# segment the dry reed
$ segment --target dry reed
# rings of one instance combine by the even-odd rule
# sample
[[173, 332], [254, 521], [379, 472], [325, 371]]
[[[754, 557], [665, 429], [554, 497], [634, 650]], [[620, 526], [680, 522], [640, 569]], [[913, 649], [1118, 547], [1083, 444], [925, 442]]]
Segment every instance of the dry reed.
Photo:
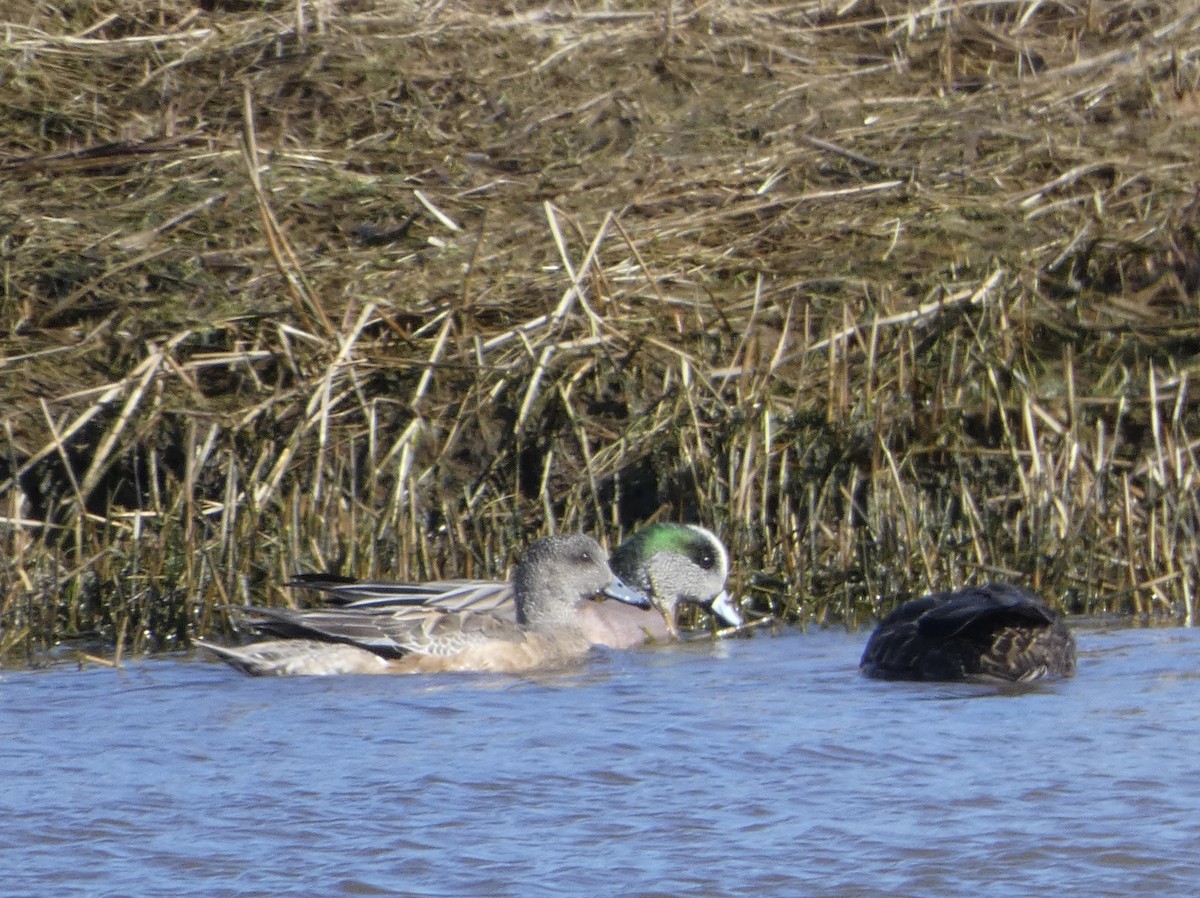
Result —
[[27, 659], [56, 641], [83, 637], [105, 652], [169, 648], [226, 623], [222, 604], [292, 600], [277, 587], [297, 568], [391, 577], [499, 576], [528, 540], [545, 530], [588, 529], [610, 544], [647, 519], [695, 519], [721, 531], [737, 560], [733, 587], [788, 620], [860, 623], [911, 593], [997, 577], [1025, 583], [1073, 613], [1134, 613], [1192, 621], [1196, 574], [1198, 413], [1190, 378], [1199, 347], [1200, 14], [1190, 2], [960, 2], [487, 4], [91, 0], [69, 6], [14, 0], [0, 40], [5, 128], [0, 133], [0, 235], [4, 454], [0, 469], [0, 657]]

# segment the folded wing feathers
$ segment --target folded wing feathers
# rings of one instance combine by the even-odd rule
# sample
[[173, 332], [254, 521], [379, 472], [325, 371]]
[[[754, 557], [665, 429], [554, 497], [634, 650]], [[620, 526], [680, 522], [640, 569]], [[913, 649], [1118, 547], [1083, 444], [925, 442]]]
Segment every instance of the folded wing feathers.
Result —
[[399, 606], [423, 606], [448, 611], [490, 612], [504, 610], [512, 614], [513, 596], [511, 584], [495, 581], [473, 580], [455, 580], [424, 583], [407, 583], [392, 581], [355, 581], [325, 580], [309, 575], [302, 579], [294, 580], [288, 585], [314, 589], [325, 593], [328, 601], [346, 608], [365, 608], [389, 609]]
[[268, 634], [284, 638], [315, 638], [361, 646], [387, 657], [398, 657], [409, 652], [434, 655], [452, 655], [472, 646], [494, 641], [523, 642], [527, 636], [515, 622], [489, 614], [473, 612], [457, 612], [419, 606], [402, 606], [384, 611], [364, 607], [352, 606], [319, 611], [298, 611], [290, 609], [252, 608], [244, 609], [249, 624]]

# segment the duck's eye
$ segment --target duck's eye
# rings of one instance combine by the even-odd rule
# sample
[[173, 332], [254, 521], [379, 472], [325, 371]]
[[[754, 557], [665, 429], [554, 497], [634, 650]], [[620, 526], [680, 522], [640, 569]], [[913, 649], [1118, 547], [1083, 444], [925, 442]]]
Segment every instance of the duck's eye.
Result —
[[577, 562], [583, 565], [590, 565], [595, 563], [592, 553], [588, 550], [581, 550], [577, 556]]
[[716, 555], [708, 548], [702, 547], [694, 550], [691, 554], [692, 561], [704, 570], [712, 570], [716, 563]]

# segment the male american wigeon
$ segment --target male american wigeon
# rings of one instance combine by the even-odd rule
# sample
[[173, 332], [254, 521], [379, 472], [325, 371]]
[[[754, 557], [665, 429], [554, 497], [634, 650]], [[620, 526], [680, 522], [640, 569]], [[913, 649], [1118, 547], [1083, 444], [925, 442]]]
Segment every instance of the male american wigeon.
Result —
[[1007, 584], [990, 584], [930, 595], [905, 603], [885, 617], [871, 635], [859, 665], [867, 676], [885, 679], [953, 681], [962, 680], [1025, 681], [1048, 677], [1068, 677], [1074, 673], [1076, 658], [1075, 639], [1059, 615], [1029, 591]]
[[[579, 609], [584, 631], [593, 644], [623, 649], [651, 642], [666, 642], [679, 638], [676, 623], [677, 609], [686, 603], [701, 606], [726, 626], [740, 626], [744, 621], [725, 588], [730, 562], [725, 547], [712, 531], [696, 525], [654, 524], [637, 531], [613, 552], [609, 565], [622, 580], [649, 597], [655, 609], [649, 610], [626, 603], [606, 602], [588, 603]], [[349, 608], [394, 608], [418, 606], [456, 611], [484, 611], [511, 618], [516, 614], [510, 583], [462, 580], [412, 584], [392, 581], [353, 581], [319, 575], [303, 575], [291, 584], [321, 590], [330, 602]]]
[[515, 602], [515, 617], [475, 610], [453, 611], [435, 607], [409, 606], [394, 608], [348, 607], [314, 610], [254, 608], [250, 622], [262, 631], [280, 638], [239, 648], [200, 644], [247, 674], [302, 675], [357, 673], [428, 673], [446, 671], [478, 671], [516, 673], [560, 666], [585, 655], [593, 645], [584, 632], [581, 611], [589, 598], [602, 593], [614, 599], [649, 607], [649, 601], [614, 575], [600, 546], [588, 536], [576, 534], [544, 538], [532, 544], [516, 569], [512, 586]]

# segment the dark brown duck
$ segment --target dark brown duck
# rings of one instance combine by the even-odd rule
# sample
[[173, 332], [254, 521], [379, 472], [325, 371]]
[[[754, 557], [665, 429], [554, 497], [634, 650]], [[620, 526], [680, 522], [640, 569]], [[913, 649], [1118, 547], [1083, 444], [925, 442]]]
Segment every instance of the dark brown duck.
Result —
[[1007, 584], [991, 584], [934, 594], [904, 604], [885, 617], [871, 635], [860, 663], [860, 670], [868, 676], [885, 679], [945, 681], [972, 680], [1025, 681], [1049, 677], [1068, 677], [1075, 672], [1076, 642], [1060, 616], [1029, 591]]

